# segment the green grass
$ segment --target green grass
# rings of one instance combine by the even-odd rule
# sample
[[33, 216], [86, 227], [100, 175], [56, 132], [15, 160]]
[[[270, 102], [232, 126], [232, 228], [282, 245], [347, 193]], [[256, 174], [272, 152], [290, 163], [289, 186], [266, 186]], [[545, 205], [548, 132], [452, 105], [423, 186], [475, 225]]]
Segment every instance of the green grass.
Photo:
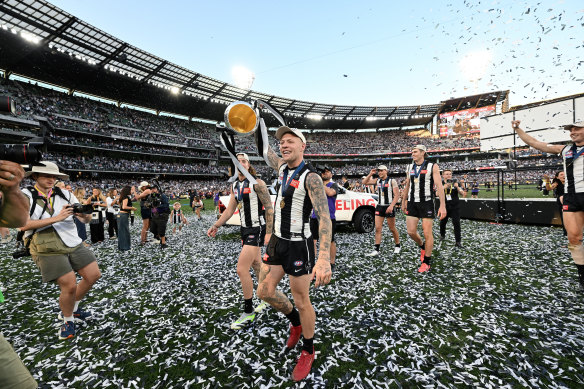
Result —
[[[553, 193], [551, 193], [547, 196], [544, 196], [542, 192], [537, 189], [535, 184], [529, 185], [518, 185], [516, 191], [514, 186], [511, 190], [505, 185], [504, 192], [504, 196], [506, 199], [517, 198], [515, 199], [526, 198], [553, 198]], [[496, 186], [489, 191], [483, 186], [481, 185], [478, 198], [497, 198], [497, 188]], [[471, 199], [471, 193], [470, 188], [466, 197]]]

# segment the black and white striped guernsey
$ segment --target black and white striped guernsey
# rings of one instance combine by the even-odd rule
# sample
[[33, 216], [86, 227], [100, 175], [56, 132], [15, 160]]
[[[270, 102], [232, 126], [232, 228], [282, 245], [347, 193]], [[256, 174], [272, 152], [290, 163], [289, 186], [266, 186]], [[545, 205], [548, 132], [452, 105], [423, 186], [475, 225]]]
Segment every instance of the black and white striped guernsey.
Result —
[[176, 224], [180, 223], [182, 222], [182, 218], [183, 212], [182, 214], [182, 209], [173, 209], [172, 212], [173, 217], [172, 215], [173, 223]]
[[[277, 194], [274, 207], [275, 213], [274, 234], [280, 238], [293, 241], [301, 241], [311, 236], [309, 221], [310, 214], [312, 210], [312, 204], [305, 186], [306, 177], [312, 170], [307, 164], [302, 167], [295, 177], [290, 177], [294, 172], [295, 169], [288, 169], [287, 164], [283, 164], [279, 170], [279, 175], [276, 187]], [[283, 196], [281, 189], [284, 177], [286, 174], [289, 184]], [[282, 199], [284, 204], [282, 209]]]
[[563, 159], [565, 176], [565, 193], [584, 193], [584, 151], [579, 157], [577, 153], [581, 152], [584, 146], [579, 147], [574, 144], [570, 145], [566, 145], [560, 153]]
[[432, 172], [434, 163], [424, 160], [421, 166], [414, 163], [407, 166], [406, 174], [410, 180], [410, 187], [408, 197], [408, 202], [419, 202], [430, 201], [433, 199], [434, 191], [434, 182]]
[[241, 226], [246, 228], [253, 227], [258, 227], [265, 224], [264, 212], [263, 205], [259, 199], [253, 185], [250, 185], [248, 178], [242, 181], [236, 180], [233, 184], [232, 189], [235, 199], [238, 203]]
[[387, 177], [385, 180], [378, 179], [376, 187], [376, 192], [378, 196], [378, 205], [390, 205], [393, 200], [393, 189], [395, 181], [391, 178]]

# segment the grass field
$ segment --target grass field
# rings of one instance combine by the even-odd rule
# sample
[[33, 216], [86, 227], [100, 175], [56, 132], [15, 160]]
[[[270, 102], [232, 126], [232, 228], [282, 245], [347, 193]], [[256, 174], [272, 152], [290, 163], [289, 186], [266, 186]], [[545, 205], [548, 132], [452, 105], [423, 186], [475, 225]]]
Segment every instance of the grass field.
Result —
[[[373, 234], [358, 234], [345, 226], [337, 235], [339, 256], [331, 284], [310, 292], [317, 315], [315, 346], [318, 354], [311, 374], [303, 383], [294, 385], [289, 379], [299, 348], [287, 355], [282, 353], [287, 335], [287, 319], [272, 309], [265, 310], [248, 329], [233, 331], [228, 327], [242, 309], [241, 293], [235, 268], [240, 246], [238, 228], [222, 227], [216, 240], [204, 236], [214, 219], [211, 205], [200, 223], [189, 213], [189, 224], [180, 235], [171, 235], [167, 251], [155, 246], [139, 247], [137, 243], [140, 218], [132, 228], [133, 250], [120, 255], [113, 240], [94, 247], [103, 275], [84, 304], [95, 316], [80, 328], [72, 341], [58, 341], [58, 287], [41, 283], [40, 273], [30, 258], [11, 259], [11, 247], [1, 247], [0, 265], [6, 300], [0, 307], [0, 328], [43, 388], [74, 388], [359, 387], [371, 388], [386, 387], [582, 387], [584, 380], [582, 369], [584, 359], [583, 296], [577, 292], [576, 274], [561, 229], [463, 221], [463, 249], [454, 248], [451, 228], [445, 242], [434, 250], [432, 271], [418, 275], [419, 249], [406, 237], [403, 216], [398, 216], [398, 226], [403, 242], [402, 254], [394, 256], [389, 232], [385, 229], [381, 257], [370, 259], [362, 255], [372, 249]], [[289, 283], [284, 279], [279, 288], [289, 295]]]

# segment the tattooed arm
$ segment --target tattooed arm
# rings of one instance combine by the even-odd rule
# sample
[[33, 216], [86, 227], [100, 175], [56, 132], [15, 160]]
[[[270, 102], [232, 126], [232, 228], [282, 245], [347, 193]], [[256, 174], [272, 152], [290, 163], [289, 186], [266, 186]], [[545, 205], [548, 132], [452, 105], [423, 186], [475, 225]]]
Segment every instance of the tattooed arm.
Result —
[[270, 196], [265, 183], [261, 180], [257, 179], [257, 183], [254, 187], [255, 190], [259, 199], [263, 205], [265, 210], [266, 230], [265, 239], [264, 244], [267, 245], [270, 239], [273, 229], [274, 211]]
[[268, 145], [268, 157], [269, 165], [277, 171], [278, 171], [280, 166], [286, 162], [275, 153], [271, 146]]
[[328, 201], [324, 191], [324, 186], [321, 178], [315, 173], [309, 173], [306, 178], [305, 185], [315, 211], [318, 216], [319, 222], [319, 234], [320, 246], [318, 256], [318, 260], [312, 272], [312, 279], [316, 274], [316, 281], [315, 286], [325, 285], [329, 283], [332, 275], [330, 264], [330, 247], [332, 235], [332, 225], [328, 205]]

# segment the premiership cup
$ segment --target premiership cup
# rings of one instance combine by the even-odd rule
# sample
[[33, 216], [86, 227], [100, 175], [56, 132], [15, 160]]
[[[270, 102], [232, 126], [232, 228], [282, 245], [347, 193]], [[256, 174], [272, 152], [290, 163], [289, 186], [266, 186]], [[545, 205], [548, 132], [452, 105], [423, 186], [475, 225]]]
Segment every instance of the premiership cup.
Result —
[[242, 101], [235, 101], [228, 106], [225, 111], [224, 116], [226, 127], [237, 135], [244, 136], [250, 135], [254, 133], [258, 127], [260, 118], [259, 109], [253, 107], [250, 103]]

